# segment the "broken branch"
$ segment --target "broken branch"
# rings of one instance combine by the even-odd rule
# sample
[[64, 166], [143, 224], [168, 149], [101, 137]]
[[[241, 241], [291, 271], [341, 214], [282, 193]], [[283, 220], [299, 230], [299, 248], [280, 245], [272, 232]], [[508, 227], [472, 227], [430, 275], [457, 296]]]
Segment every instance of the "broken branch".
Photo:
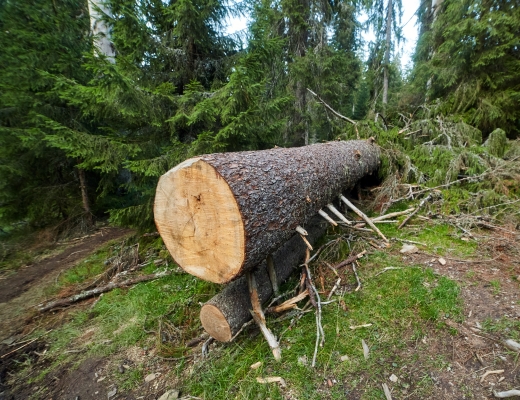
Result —
[[50, 302], [45, 305], [42, 304], [38, 309], [39, 312], [45, 312], [55, 308], [68, 306], [76, 302], [119, 288], [134, 285], [138, 283], [154, 280], [171, 274], [171, 271], [163, 271], [158, 273], [140, 276], [136, 278], [126, 280], [118, 283], [112, 282], [104, 286], [95, 288], [91, 290], [85, 291], [67, 298], [55, 300]]
[[255, 277], [252, 272], [247, 272], [246, 274], [250, 295], [251, 303], [253, 308], [250, 312], [255, 322], [259, 327], [262, 333], [266, 339], [270, 348], [271, 348], [275, 360], [280, 361], [281, 359], [281, 350], [278, 342], [276, 338], [272, 332], [267, 328], [265, 321], [265, 317], [259, 300]]
[[407, 217], [399, 226], [398, 229], [400, 229], [405, 226], [408, 221], [419, 211], [432, 196], [432, 194], [431, 192], [428, 196], [423, 199], [415, 210], [410, 214]]
[[341, 194], [340, 199], [350, 208], [368, 224], [372, 229], [375, 232], [387, 243], [389, 243], [388, 239], [387, 239], [375, 225], [370, 218], [369, 218], [361, 211], [356, 207], [347, 199], [342, 195]]

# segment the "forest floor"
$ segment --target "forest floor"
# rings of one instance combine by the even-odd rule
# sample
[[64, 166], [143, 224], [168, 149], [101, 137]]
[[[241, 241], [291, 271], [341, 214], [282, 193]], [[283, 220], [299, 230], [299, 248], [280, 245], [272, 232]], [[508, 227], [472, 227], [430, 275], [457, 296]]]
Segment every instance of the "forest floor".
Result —
[[[332, 298], [334, 302], [323, 307], [323, 325], [326, 341], [318, 350], [316, 368], [311, 367], [316, 329], [314, 312], [293, 319], [269, 318], [268, 324], [281, 341], [282, 363], [275, 362], [266, 343], [255, 327], [249, 327], [232, 344], [211, 343], [207, 356], [202, 356], [201, 349], [206, 340], [198, 319], [200, 304], [210, 298], [219, 288], [215, 285], [202, 282], [184, 273], [169, 262], [160, 238], [135, 236], [129, 229], [105, 228], [89, 236], [67, 243], [44, 260], [13, 270], [4, 270], [0, 276], [0, 399], [172, 399], [176, 398], [227, 399], [385, 399], [382, 383], [389, 387], [393, 399], [494, 399], [493, 392], [520, 388], [519, 353], [504, 347], [504, 339], [520, 340], [520, 232], [513, 226], [500, 226], [493, 230], [473, 231], [470, 236], [441, 221], [423, 219], [400, 230], [389, 224], [382, 225], [382, 232], [393, 241], [387, 248], [374, 236], [356, 242], [351, 235], [342, 244], [369, 251], [361, 260], [358, 271], [362, 286], [358, 292], [352, 271], [341, 270], [343, 284]], [[47, 313], [38, 313], [35, 306], [47, 300], [75, 293], [86, 282], [101, 275], [129, 248], [135, 248], [142, 274], [167, 268], [172, 274], [159, 279], [106, 293], [99, 299], [91, 299]], [[338, 278], [319, 261], [312, 270], [318, 287], [324, 298]], [[344, 259], [350, 251], [339, 248], [328, 255], [331, 264]], [[403, 239], [419, 242], [413, 253], [402, 253]], [[283, 377], [281, 383], [259, 384], [257, 377]], [[369, 346], [369, 354], [364, 357], [361, 339]], [[259, 360], [263, 364], [257, 369], [249, 368]], [[327, 240], [336, 232], [329, 232]]]

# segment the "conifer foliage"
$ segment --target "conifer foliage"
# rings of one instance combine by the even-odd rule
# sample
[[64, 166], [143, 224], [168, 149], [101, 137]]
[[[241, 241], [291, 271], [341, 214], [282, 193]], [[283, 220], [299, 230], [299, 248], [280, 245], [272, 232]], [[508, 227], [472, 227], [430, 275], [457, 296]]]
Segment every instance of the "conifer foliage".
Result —
[[[507, 140], [519, 134], [519, 54], [517, 33], [520, 20], [518, 1], [477, 0], [421, 2], [419, 39], [412, 76], [404, 78], [393, 48], [400, 35], [401, 0], [259, 0], [227, 3], [221, 0], [83, 0], [0, 0], [0, 229], [14, 222], [42, 226], [90, 225], [97, 217], [132, 226], [152, 227], [152, 202], [159, 176], [188, 157], [204, 153], [260, 149], [299, 145], [342, 138], [378, 136], [401, 155], [387, 162], [406, 179], [441, 183], [465, 173], [479, 174], [489, 163], [473, 153], [486, 152], [496, 159], [511, 157], [518, 149]], [[229, 15], [248, 15], [248, 27], [242, 42], [224, 30]], [[368, 59], [363, 59], [363, 27], [359, 22], [361, 15], [368, 15], [377, 40], [370, 44]], [[110, 55], [99, 51], [100, 36], [95, 37], [90, 20], [95, 13], [110, 40]], [[395, 134], [397, 128], [422, 130], [422, 142], [407, 141]], [[346, 117], [359, 120], [356, 128], [331, 113], [324, 102]], [[421, 160], [432, 155], [440, 164], [436, 169]]]
[[468, 123], [480, 128], [486, 136], [497, 128], [504, 129], [510, 138], [517, 136], [520, 130], [520, 110], [518, 106], [520, 99], [520, 49], [518, 43], [518, 28], [520, 24], [520, 1], [484, 0], [444, 0], [437, 11], [436, 18], [433, 19], [434, 10], [425, 10], [424, 14], [423, 25], [432, 23], [431, 27], [422, 28], [426, 36], [421, 38], [420, 57], [416, 66], [420, 90], [428, 89], [429, 100], [440, 102], [439, 112], [460, 114]]

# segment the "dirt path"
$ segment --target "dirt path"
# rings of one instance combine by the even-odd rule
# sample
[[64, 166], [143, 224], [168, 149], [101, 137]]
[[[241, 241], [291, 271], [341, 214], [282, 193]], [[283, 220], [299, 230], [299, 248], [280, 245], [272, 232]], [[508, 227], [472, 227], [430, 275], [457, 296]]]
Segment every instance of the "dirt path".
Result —
[[0, 341], [10, 336], [17, 331], [23, 328], [26, 318], [30, 313], [30, 307], [39, 303], [45, 296], [44, 290], [48, 287], [61, 271], [71, 268], [80, 260], [86, 257], [106, 242], [130, 234], [133, 230], [117, 228], [103, 228], [93, 234], [78, 240], [77, 244], [70, 246], [62, 253], [21, 269], [0, 281]]

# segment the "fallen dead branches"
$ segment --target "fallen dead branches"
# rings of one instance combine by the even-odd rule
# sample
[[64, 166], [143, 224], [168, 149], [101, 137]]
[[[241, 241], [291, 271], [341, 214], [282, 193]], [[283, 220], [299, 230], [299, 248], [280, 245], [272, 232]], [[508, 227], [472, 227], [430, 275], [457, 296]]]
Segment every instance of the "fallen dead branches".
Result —
[[426, 203], [428, 201], [432, 198], [432, 193], [431, 193], [426, 197], [424, 198], [413, 212], [407, 216], [403, 222], [399, 225], [398, 229], [400, 229], [404, 227], [407, 223]]
[[388, 239], [383, 235], [381, 231], [377, 228], [370, 218], [369, 218], [361, 211], [356, 207], [347, 199], [343, 196], [340, 196], [340, 199], [351, 209], [369, 225], [372, 229], [375, 232], [387, 243], [389, 243]]
[[45, 312], [56, 308], [69, 306], [77, 302], [112, 290], [118, 288], [130, 286], [143, 282], [154, 280], [171, 274], [171, 271], [163, 271], [153, 274], [145, 275], [119, 282], [110, 282], [109, 284], [90, 290], [84, 291], [78, 294], [62, 299], [55, 300], [48, 303], [39, 305], [37, 310], [40, 312]]
[[366, 250], [363, 251], [355, 255], [349, 257], [345, 260], [339, 263], [333, 267], [336, 271], [337, 270], [346, 266], [354, 262], [365, 255], [366, 254]]

